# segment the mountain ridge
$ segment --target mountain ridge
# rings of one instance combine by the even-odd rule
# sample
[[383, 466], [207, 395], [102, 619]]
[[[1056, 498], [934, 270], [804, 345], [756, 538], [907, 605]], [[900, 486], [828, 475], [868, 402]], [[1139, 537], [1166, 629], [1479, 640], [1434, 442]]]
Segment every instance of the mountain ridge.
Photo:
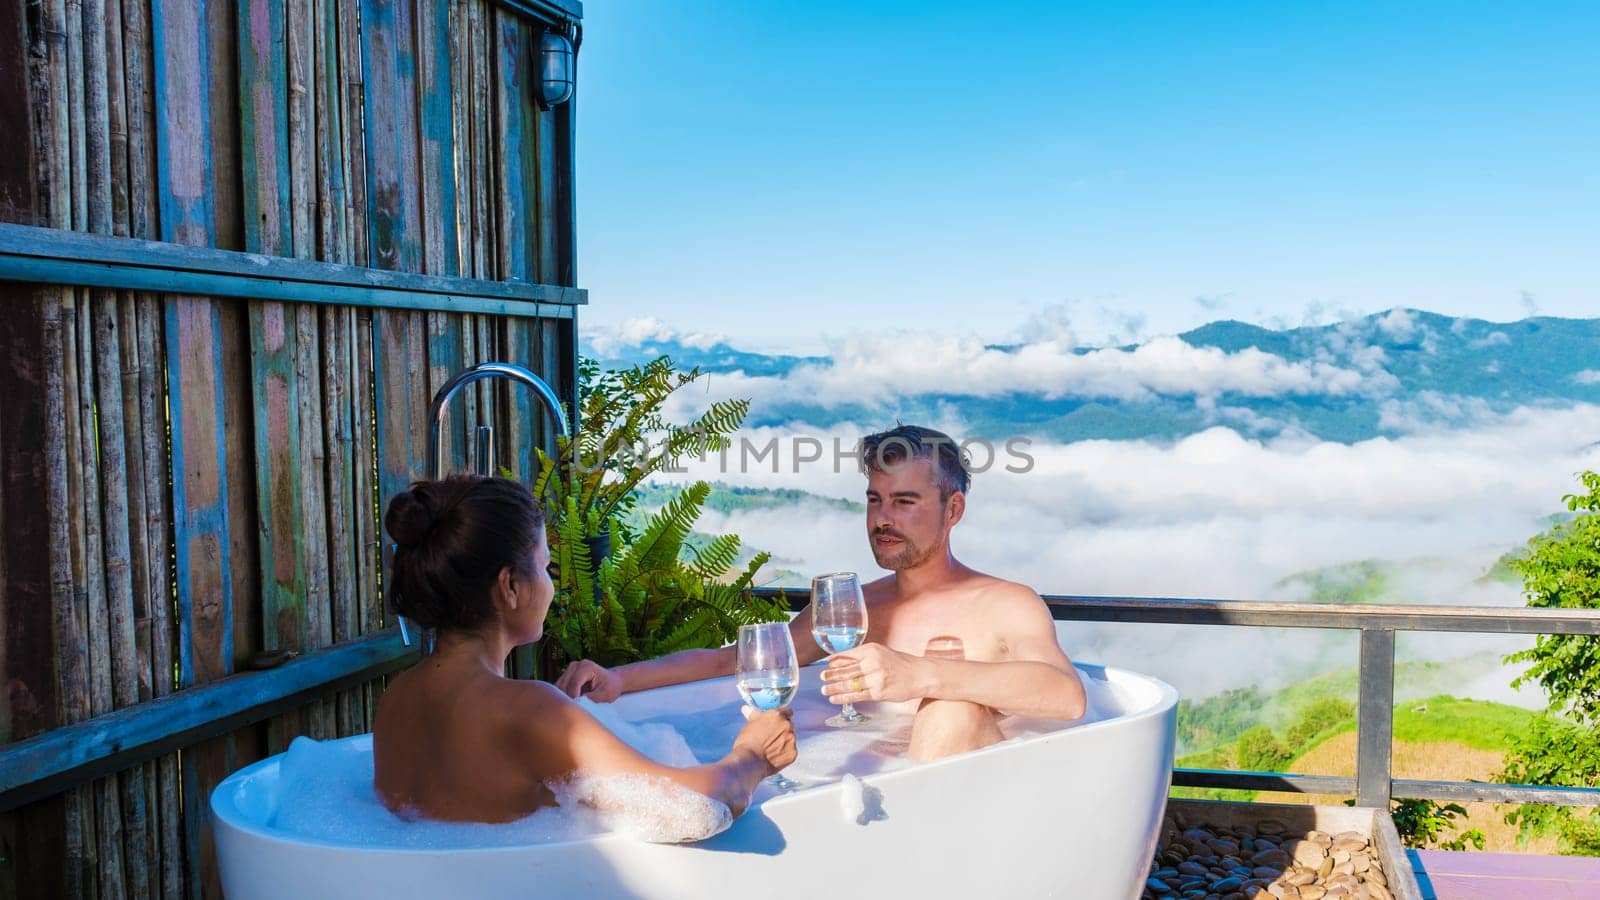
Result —
[[[609, 368], [633, 365], [662, 355], [710, 374], [738, 374], [760, 389], [806, 378], [834, 391], [797, 389], [756, 396], [747, 425], [759, 427], [801, 423], [822, 428], [842, 422], [959, 420], [972, 434], [1020, 434], [1057, 441], [1154, 439], [1173, 440], [1219, 425], [1262, 440], [1295, 435], [1348, 443], [1436, 427], [1465, 426], [1522, 407], [1558, 407], [1600, 402], [1600, 320], [1539, 316], [1503, 323], [1398, 307], [1386, 311], [1330, 324], [1276, 329], [1232, 319], [1218, 320], [1173, 336], [1115, 347], [1074, 346], [1043, 341], [955, 348], [970, 358], [952, 360], [949, 380], [921, 373], [898, 377], [890, 343], [851, 348], [848, 357], [752, 353], [722, 342], [687, 344], [670, 335], [624, 347], [585, 348]], [[885, 399], [854, 395], [838, 385], [872, 372], [875, 351], [883, 351], [887, 377], [911, 382]], [[959, 376], [999, 363], [1034, 379], [1015, 388], [971, 389]], [[1200, 365], [1231, 367], [1235, 374], [1208, 389]], [[1053, 373], [1081, 371], [1088, 360], [1096, 367], [1077, 381]], [[928, 352], [950, 351], [945, 340]], [[1292, 386], [1274, 390], [1273, 377]], [[916, 367], [916, 358], [898, 364]]]

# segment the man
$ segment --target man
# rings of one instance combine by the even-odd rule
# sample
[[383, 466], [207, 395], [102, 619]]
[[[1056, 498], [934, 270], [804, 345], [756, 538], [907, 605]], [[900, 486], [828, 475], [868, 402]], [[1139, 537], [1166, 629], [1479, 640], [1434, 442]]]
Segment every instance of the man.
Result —
[[[962, 518], [971, 478], [954, 442], [943, 433], [916, 426], [902, 426], [863, 439], [862, 462], [868, 474], [866, 528], [876, 562], [893, 573], [863, 586], [868, 612], [868, 643], [833, 656], [823, 674], [823, 692], [835, 704], [875, 701], [904, 705], [916, 713], [908, 755], [917, 760], [935, 759], [984, 746], [1002, 739], [995, 714], [1070, 720], [1082, 716], [1086, 703], [1081, 682], [1057, 642], [1052, 617], [1039, 595], [1027, 587], [978, 572], [957, 561], [950, 547], [950, 532]], [[586, 659], [569, 665], [556, 684], [568, 694], [607, 702], [626, 692], [733, 674], [734, 649], [692, 650], [608, 670]], [[811, 637], [811, 611], [808, 606], [789, 625], [803, 665], [823, 656]]]

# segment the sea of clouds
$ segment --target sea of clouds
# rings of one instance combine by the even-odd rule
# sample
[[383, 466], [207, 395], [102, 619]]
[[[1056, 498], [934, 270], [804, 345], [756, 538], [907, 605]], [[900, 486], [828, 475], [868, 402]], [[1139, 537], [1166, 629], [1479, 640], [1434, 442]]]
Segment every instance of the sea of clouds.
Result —
[[[1032, 462], [1023, 473], [1003, 448], [1016, 434], [972, 434], [954, 406], [930, 425], [959, 439], [982, 438], [1001, 451], [995, 465], [974, 478], [965, 518], [952, 536], [957, 557], [981, 570], [1027, 583], [1044, 593], [1303, 600], [1305, 585], [1283, 583], [1294, 574], [1364, 559], [1402, 564], [1390, 591], [1403, 602], [1510, 606], [1522, 603], [1518, 586], [1482, 579], [1499, 557], [1547, 526], [1579, 470], [1600, 466], [1600, 406], [1529, 406], [1503, 412], [1441, 396], [1406, 396], [1382, 367], [1382, 357], [1350, 339], [1316, 363], [1293, 363], [1257, 349], [1226, 353], [1165, 337], [1134, 347], [1070, 352], [1070, 336], [1045, 337], [1002, 349], [971, 339], [913, 334], [841, 341], [827, 364], [802, 366], [781, 377], [715, 374], [675, 399], [667, 420], [682, 422], [716, 398], [807, 399], [813, 408], [869, 401], [883, 416], [872, 421], [795, 422], [746, 430], [739, 437], [754, 448], [778, 447], [759, 459], [737, 447], [725, 457], [691, 461], [668, 481], [711, 480], [860, 500], [866, 483], [850, 458], [836, 459], [831, 449], [895, 424], [895, 397], [930, 392], [1032, 391], [1045, 398], [1067, 394], [1137, 400], [1142, 394], [1189, 395], [1199, 403], [1223, 393], [1252, 396], [1293, 393], [1369, 396], [1399, 435], [1346, 444], [1295, 433], [1260, 439], [1246, 424], [1220, 425], [1174, 440], [1090, 440], [1064, 444], [1033, 440], [1025, 449]], [[1282, 683], [1355, 663], [1354, 637], [1343, 633], [1071, 625], [1065, 633], [1069, 650], [1087, 659], [1156, 671], [1193, 695], [1246, 684]], [[862, 515], [804, 501], [791, 508], [704, 515], [701, 530], [735, 534], [778, 557], [774, 566], [809, 573], [846, 569], [876, 575]], [[1524, 646], [1525, 639], [1420, 636], [1401, 639], [1407, 658], [1451, 658]], [[1461, 690], [1509, 700], [1504, 673], [1490, 672]], [[797, 462], [797, 440], [821, 444], [822, 460]], [[1396, 333], [1411, 327], [1405, 315], [1390, 316], [1377, 324]]]

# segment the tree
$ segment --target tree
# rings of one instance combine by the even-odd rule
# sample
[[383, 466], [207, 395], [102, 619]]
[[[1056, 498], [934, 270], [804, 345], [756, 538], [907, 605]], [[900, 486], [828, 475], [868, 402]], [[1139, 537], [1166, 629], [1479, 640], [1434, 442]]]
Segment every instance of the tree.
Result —
[[1267, 726], [1262, 725], [1252, 729], [1239, 736], [1235, 746], [1235, 760], [1242, 769], [1254, 771], [1275, 772], [1281, 771], [1292, 760], [1292, 754], [1278, 739]]
[[[1564, 496], [1568, 509], [1581, 514], [1531, 539], [1526, 554], [1509, 561], [1512, 568], [1523, 577], [1527, 606], [1545, 608], [1579, 608], [1600, 609], [1600, 514], [1600, 474], [1588, 470], [1580, 475], [1586, 493]], [[1512, 682], [1513, 688], [1535, 680], [1546, 692], [1553, 713], [1566, 713], [1581, 721], [1600, 724], [1600, 638], [1583, 635], [1541, 635], [1531, 649], [1509, 655], [1507, 662], [1531, 662], [1529, 668]]]
[[[1546, 715], [1513, 739], [1500, 780], [1507, 783], [1600, 787], [1600, 638], [1581, 635], [1542, 635], [1532, 648], [1508, 655], [1507, 663], [1529, 663], [1528, 669], [1513, 680], [1513, 688], [1532, 681], [1544, 688], [1549, 706]], [[1532, 538], [1525, 552], [1509, 560], [1509, 564], [1522, 578], [1529, 607], [1600, 609], [1600, 474], [1588, 470], [1579, 475], [1585, 493], [1564, 496], [1567, 508], [1578, 515]], [[1518, 825], [1521, 839], [1555, 829], [1566, 852], [1588, 854], [1600, 853], [1600, 810], [1581, 813], [1562, 807], [1526, 805], [1507, 815], [1507, 822]]]

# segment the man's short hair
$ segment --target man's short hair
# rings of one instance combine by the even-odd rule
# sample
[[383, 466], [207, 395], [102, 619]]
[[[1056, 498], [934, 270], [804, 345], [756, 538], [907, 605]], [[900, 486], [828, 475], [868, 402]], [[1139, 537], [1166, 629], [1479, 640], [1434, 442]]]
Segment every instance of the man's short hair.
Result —
[[898, 425], [893, 429], [868, 435], [861, 442], [861, 460], [864, 471], [894, 469], [915, 458], [932, 460], [942, 502], [956, 492], [968, 493], [970, 486], [970, 473], [963, 453], [954, 440], [944, 433], [929, 428], [912, 425]]

